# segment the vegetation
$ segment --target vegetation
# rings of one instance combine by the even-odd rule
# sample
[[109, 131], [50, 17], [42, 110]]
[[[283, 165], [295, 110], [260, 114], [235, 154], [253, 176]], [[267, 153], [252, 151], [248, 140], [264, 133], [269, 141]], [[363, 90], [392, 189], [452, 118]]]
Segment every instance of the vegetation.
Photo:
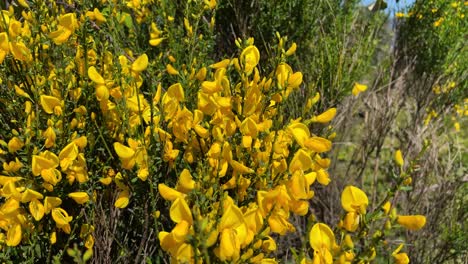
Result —
[[0, 169], [0, 261], [7, 263], [394, 263], [465, 263], [467, 256], [467, 129], [468, 106], [466, 28], [467, 1], [418, 0], [406, 11], [393, 18], [383, 11], [385, 1], [377, 1], [370, 9], [356, 1], [301, 0], [283, 1], [202, 0], [180, 1], [151, 0], [129, 1], [100, 0], [79, 1], [15, 0], [1, 3], [0, 32]]

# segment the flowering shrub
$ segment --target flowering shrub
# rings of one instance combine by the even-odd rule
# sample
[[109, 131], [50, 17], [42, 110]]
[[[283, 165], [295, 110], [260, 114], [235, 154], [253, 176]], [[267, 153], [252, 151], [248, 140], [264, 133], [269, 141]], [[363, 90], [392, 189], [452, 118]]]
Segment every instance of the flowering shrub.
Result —
[[[309, 201], [314, 198], [314, 189], [328, 185], [333, 178], [326, 172], [332, 161], [326, 157], [335, 135], [329, 124], [338, 112], [334, 107], [320, 113], [311, 113], [312, 106], [320, 101], [320, 93], [308, 99], [302, 111], [308, 115], [297, 119], [287, 118], [284, 102], [303, 87], [303, 74], [289, 65], [287, 60], [296, 52], [296, 44], [279, 35], [269, 72], [264, 72], [259, 62], [262, 57], [252, 38], [236, 40], [237, 56], [216, 61], [210, 57], [217, 1], [189, 1], [185, 4], [146, 0], [142, 1], [103, 1], [90, 3], [43, 1], [20, 1], [1, 12], [0, 39], [0, 68], [2, 117], [0, 158], [3, 163], [0, 179], [0, 242], [3, 259], [15, 261], [31, 256], [38, 262], [70, 260], [85, 262], [103, 252], [94, 249], [103, 241], [96, 230], [108, 227], [97, 216], [101, 209], [105, 214], [114, 210], [143, 220], [127, 227], [129, 219], [121, 218], [111, 235], [121, 249], [109, 254], [114, 258], [127, 254], [142, 261], [160, 258], [176, 263], [226, 262], [276, 263], [282, 259], [274, 253], [281, 247], [297, 247], [296, 261], [304, 263], [369, 263], [379, 254], [393, 258], [396, 263], [408, 263], [409, 259], [400, 246], [386, 243], [394, 226], [416, 231], [425, 225], [426, 217], [419, 215], [398, 215], [392, 201], [396, 194], [411, 182], [412, 166], [406, 165], [401, 153], [397, 151], [395, 182], [379, 204], [371, 205], [364, 190], [350, 185], [342, 190], [341, 201], [343, 212], [336, 223], [323, 223], [312, 214]], [[299, 231], [292, 219], [292, 215], [309, 219], [307, 231], [300, 235], [308, 240], [309, 246], [301, 248], [297, 245], [277, 245], [278, 237]], [[124, 252], [137, 238], [158, 248], [139, 259], [143, 250]], [[144, 229], [142, 237], [130, 231]], [[310, 131], [320, 127], [326, 127], [316, 134]], [[127, 235], [132, 237], [127, 241], [118, 241]], [[356, 94], [366, 89], [357, 86]], [[155, 254], [165, 251], [165, 257]]]

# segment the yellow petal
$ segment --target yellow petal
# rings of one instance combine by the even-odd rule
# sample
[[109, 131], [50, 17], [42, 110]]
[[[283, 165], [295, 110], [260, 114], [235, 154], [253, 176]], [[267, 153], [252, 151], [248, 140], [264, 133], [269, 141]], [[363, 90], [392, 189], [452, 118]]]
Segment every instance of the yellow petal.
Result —
[[184, 190], [189, 191], [195, 188], [195, 182], [192, 178], [191, 174], [190, 173], [187, 169], [184, 169], [180, 175], [179, 178], [179, 183], [180, 185]]
[[310, 156], [307, 152], [302, 149], [299, 149], [295, 154], [292, 160], [291, 160], [289, 168], [290, 172], [295, 172], [293, 171], [300, 170], [305, 171], [311, 168], [312, 164], [312, 160]]
[[229, 59], [225, 59], [221, 61], [211, 65], [208, 67], [215, 69], [223, 68], [227, 68], [228, 65], [229, 67], [230, 61]]
[[327, 171], [323, 169], [321, 169], [317, 171], [317, 181], [321, 184], [325, 186], [327, 186], [331, 181], [331, 180]]
[[203, 81], [201, 85], [202, 91], [207, 94], [211, 94], [216, 93], [222, 91], [222, 86], [220, 85], [215, 81]]
[[165, 200], [169, 201], [173, 201], [184, 196], [184, 194], [171, 188], [164, 184], [159, 184], [158, 186], [158, 190], [160, 194]]
[[102, 184], [107, 185], [108, 185], [112, 182], [112, 178], [110, 177], [103, 177], [105, 178], [100, 178], [99, 180]]
[[193, 248], [190, 244], [186, 243], [182, 243], [184, 244], [180, 245], [175, 255], [177, 256], [177, 263], [195, 263], [194, 258], [194, 252]]
[[244, 67], [244, 71], [249, 74], [251, 73], [258, 63], [260, 59], [260, 54], [258, 50], [255, 46], [251, 45], [251, 46], [246, 47], [242, 52], [240, 56], [240, 60], [242, 63]]
[[115, 207], [120, 208], [124, 208], [128, 206], [129, 202], [129, 191], [127, 190], [122, 190], [119, 194], [114, 204]]
[[41, 105], [46, 113], [51, 114], [55, 113], [54, 112], [54, 108], [58, 106], [61, 106], [61, 101], [57, 98], [52, 96], [42, 95], [41, 94], [40, 99]]
[[335, 117], [336, 113], [336, 108], [330, 108], [321, 114], [312, 118], [312, 122], [324, 123], [328, 123], [329, 122]]
[[42, 170], [51, 169], [57, 167], [58, 164], [55, 163], [55, 161], [42, 156], [34, 155], [33, 154], [32, 161], [32, 169], [33, 175], [37, 176], [41, 175]]
[[160, 45], [160, 43], [165, 39], [163, 38], [154, 38], [156, 39], [151, 39], [149, 40], [149, 44], [152, 46], [156, 46]]
[[56, 243], [57, 237], [56, 238], [56, 233], [55, 231], [51, 233], [50, 238], [50, 242], [52, 245]]
[[36, 199], [33, 199], [29, 204], [29, 209], [31, 214], [36, 221], [38, 221], [42, 219], [45, 213], [45, 211], [44, 207], [40, 201]]
[[6, 242], [7, 246], [13, 247], [17, 246], [21, 242], [22, 236], [22, 232], [21, 225], [19, 224], [15, 224], [7, 230], [7, 237]]
[[59, 153], [60, 165], [63, 171], [67, 170], [68, 166], [78, 157], [79, 152], [78, 148], [74, 142], [72, 142], [69, 144], [64, 148], [63, 148], [61, 152]]
[[67, 29], [72, 30], [77, 26], [76, 15], [73, 13], [69, 13], [62, 15], [59, 19], [59, 25], [60, 25], [67, 28]]
[[366, 89], [367, 91], [367, 86], [363, 84], [361, 84], [356, 82], [353, 87], [352, 92], [353, 96], [356, 96], [360, 93], [365, 91]]
[[404, 160], [401, 150], [398, 149], [395, 153], [394, 158], [396, 163], [401, 167], [404, 165]]
[[303, 199], [307, 199], [308, 197], [308, 191], [309, 187], [306, 183], [306, 180], [304, 176], [301, 171], [296, 171], [292, 176], [288, 183], [288, 190], [293, 198], [297, 200]]
[[196, 73], [195, 78], [200, 81], [201, 81], [205, 80], [207, 72], [207, 71], [206, 67], [203, 67]]
[[388, 200], [382, 207], [382, 208], [385, 213], [386, 214], [388, 215], [392, 206], [390, 202]]
[[320, 137], [312, 137], [308, 139], [307, 139], [304, 144], [306, 148], [317, 153], [327, 152], [327, 151], [331, 150], [332, 142], [327, 139]]
[[420, 229], [425, 226], [426, 222], [426, 217], [422, 215], [406, 215], [408, 216], [403, 215], [399, 215], [397, 219], [398, 224], [399, 224], [410, 230], [415, 231]]
[[246, 136], [252, 136], [250, 137], [255, 138], [257, 137], [258, 129], [256, 122], [251, 118], [249, 117], [245, 119], [244, 120], [241, 124], [240, 129], [241, 133]]
[[245, 221], [243, 215], [241, 211], [236, 205], [232, 204], [226, 208], [220, 221], [219, 227], [218, 228], [219, 230], [228, 229], [232, 229], [237, 227], [240, 225], [245, 223]]
[[316, 223], [312, 228], [309, 234], [309, 241], [312, 248], [316, 251], [323, 251], [324, 248], [330, 250], [335, 243], [335, 238], [332, 230], [325, 224], [321, 223]]
[[89, 201], [89, 195], [85, 192], [73, 192], [68, 194], [68, 197], [72, 198], [75, 202], [79, 204], [83, 204]]
[[347, 231], [351, 232], [355, 232], [357, 229], [359, 225], [359, 217], [357, 213], [355, 212], [348, 212], [345, 217], [343, 221], [343, 226]]
[[0, 49], [7, 53], [9, 50], [9, 45], [8, 36], [7, 32], [4, 32], [0, 33]]
[[175, 241], [180, 242], [186, 241], [185, 240], [190, 228], [190, 224], [189, 223], [185, 221], [181, 221], [175, 226], [171, 232], [173, 234]]
[[301, 123], [295, 123], [288, 126], [288, 130], [293, 136], [297, 143], [302, 147], [304, 147], [305, 142], [310, 136], [310, 132], [308, 128], [305, 124]]
[[240, 244], [233, 229], [225, 229], [221, 231], [220, 242], [220, 250], [221, 258], [228, 259], [230, 259], [235, 253], [235, 252], [240, 250]]
[[288, 87], [292, 88], [296, 88], [299, 87], [302, 82], [303, 78], [303, 76], [301, 72], [296, 72], [289, 77], [288, 82]]
[[30, 200], [43, 199], [43, 195], [40, 193], [34, 190], [28, 188], [22, 193], [21, 200], [22, 203], [26, 203], [32, 201]]
[[356, 187], [352, 186], [346, 186], [342, 193], [341, 198], [341, 203], [344, 210], [348, 212], [352, 212], [365, 213], [366, 208], [368, 204], [368, 200], [367, 196], [363, 191]]
[[24, 145], [23, 141], [17, 137], [12, 137], [14, 138], [10, 139], [7, 146], [10, 153], [13, 153], [21, 149]]
[[308, 173], [304, 175], [305, 178], [308, 186], [312, 185], [315, 181], [317, 177], [317, 172], [313, 172], [315, 171]]
[[162, 249], [169, 252], [174, 249], [176, 249], [179, 243], [178, 244], [176, 240], [175, 242], [174, 236], [172, 233], [164, 232], [166, 231], [163, 231], [159, 232], [158, 236], [160, 243]]
[[60, 208], [55, 208], [53, 209], [52, 210], [52, 217], [59, 227], [67, 225], [72, 219], [72, 217], [68, 215], [68, 214], [64, 209]]
[[166, 71], [171, 75], [178, 75], [179, 73], [171, 64], [167, 64], [166, 67]]
[[126, 146], [118, 142], [115, 142], [114, 145], [114, 149], [119, 157], [120, 159], [124, 159], [124, 160], [133, 158], [135, 152], [133, 149]]
[[185, 100], [184, 91], [182, 86], [180, 83], [176, 83], [176, 84], [171, 85], [168, 89], [165, 95], [172, 99], [176, 99], [180, 102], [184, 101]]
[[57, 197], [53, 197], [47, 196], [46, 198], [45, 196], [44, 202], [45, 212], [46, 214], [50, 213], [51, 210], [61, 205], [62, 201], [61, 199]]
[[229, 163], [232, 167], [237, 173], [242, 174], [254, 173], [254, 170], [237, 161], [233, 160], [232, 159]]
[[88, 68], [88, 77], [95, 83], [101, 85], [105, 85], [105, 81], [103, 77], [99, 74], [94, 66], [92, 66]]
[[146, 54], [142, 54], [144, 55], [139, 56], [133, 63], [131, 67], [132, 71], [136, 72], [138, 73], [143, 71], [147, 68], [148, 64], [148, 58]]
[[103, 101], [101, 102], [107, 103], [107, 102], [109, 98], [110, 92], [109, 94], [109, 89], [104, 85], [97, 85], [95, 91], [97, 100], [100, 102]]
[[172, 204], [170, 210], [170, 219], [176, 223], [182, 222], [180, 221], [185, 221], [192, 225], [193, 220], [191, 211], [185, 199], [181, 198], [177, 198]]
[[15, 59], [17, 59], [21, 61], [30, 61], [32, 58], [30, 50], [21, 42], [10, 42], [9, 44], [11, 53]]
[[286, 52], [286, 54], [285, 52], [286, 56], [290, 56], [290, 55], [294, 54], [297, 48], [297, 44], [294, 42], [291, 46]]
[[396, 264], [406, 264], [410, 263], [410, 260], [407, 254], [405, 253], [400, 253], [393, 255], [393, 257], [395, 261]]

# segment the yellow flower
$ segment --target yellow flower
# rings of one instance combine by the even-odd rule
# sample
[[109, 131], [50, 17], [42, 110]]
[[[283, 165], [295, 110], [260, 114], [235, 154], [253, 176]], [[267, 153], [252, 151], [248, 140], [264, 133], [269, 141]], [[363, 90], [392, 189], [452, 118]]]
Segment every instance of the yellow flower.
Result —
[[394, 259], [396, 264], [407, 264], [410, 262], [409, 258], [406, 253], [399, 253], [401, 249], [402, 249], [404, 245], [402, 244], [401, 243], [395, 251], [393, 251], [392, 256]]
[[91, 20], [96, 21], [98, 25], [99, 25], [107, 21], [103, 14], [99, 11], [100, 10], [96, 8], [95, 7], [93, 11], [87, 11], [85, 15], [85, 16], [90, 18]]
[[404, 163], [404, 160], [401, 150], [398, 149], [395, 153], [394, 155], [394, 159], [398, 166], [403, 167]]
[[321, 114], [317, 116], [314, 116], [311, 120], [312, 122], [323, 123], [327, 123], [329, 122], [335, 117], [336, 113], [336, 108], [330, 108]]
[[45, 213], [48, 214], [55, 208], [61, 205], [62, 202], [60, 198], [56, 197], [52, 197], [48, 196], [46, 198], [45, 196], [44, 203]]
[[243, 50], [240, 56], [240, 60], [243, 66], [244, 72], [248, 74], [251, 74], [254, 68], [256, 67], [259, 62], [260, 58], [260, 54], [258, 50], [255, 46], [251, 45], [250, 45]]
[[179, 73], [171, 64], [167, 64], [166, 67], [166, 71], [171, 75], [178, 75]]
[[69, 144], [61, 150], [58, 157], [60, 161], [60, 166], [62, 170], [62, 171], [66, 171], [71, 164], [75, 161], [78, 156], [79, 152], [78, 148], [74, 142], [72, 142]]
[[8, 143], [8, 151], [11, 153], [13, 153], [21, 149], [24, 145], [23, 141], [17, 137], [14, 137], [10, 139]]
[[32, 55], [30, 50], [26, 47], [24, 43], [20, 42], [10, 42], [9, 44], [9, 48], [11, 53], [15, 59], [22, 61], [26, 61], [27, 62], [32, 60]]
[[158, 186], [158, 190], [159, 194], [166, 200], [169, 201], [174, 201], [178, 198], [183, 198], [184, 196], [184, 194], [171, 188], [164, 184], [159, 184]]
[[212, 10], [216, 8], [217, 4], [217, 0], [204, 0], [205, 5]]
[[309, 139], [310, 137], [310, 132], [307, 126], [302, 123], [294, 123], [288, 126], [288, 130], [293, 136], [296, 142], [302, 147], [306, 146], [305, 145], [305, 141]]
[[231, 61], [230, 59], [225, 59], [221, 61], [210, 65], [209, 67], [214, 69], [227, 68], [229, 65]]
[[39, 200], [35, 199], [29, 203], [29, 209], [31, 214], [36, 221], [38, 221], [42, 219], [45, 213], [45, 210], [43, 205]]
[[21, 202], [24, 203], [30, 202], [30, 201], [38, 199], [43, 199], [43, 195], [40, 193], [34, 190], [28, 188], [22, 193], [21, 198]]
[[412, 231], [415, 231], [420, 229], [424, 227], [426, 223], [426, 217], [422, 215], [398, 215], [397, 219], [397, 223], [408, 229]]
[[53, 96], [41, 95], [40, 98], [41, 105], [46, 113], [50, 114], [54, 114], [53, 113], [58, 116], [60, 116], [62, 112], [62, 102], [57, 98]]
[[313, 264], [329, 264], [333, 263], [333, 258], [331, 252], [332, 248], [335, 243], [335, 238], [332, 230], [325, 224], [321, 223], [316, 223], [312, 228], [309, 234], [309, 242], [311, 246], [314, 250], [314, 257]]
[[352, 92], [353, 96], [357, 96], [362, 92], [366, 91], [368, 87], [366, 86], [368, 85], [361, 84], [356, 82], [353, 87]]
[[53, 40], [55, 44], [60, 45], [67, 41], [69, 37], [73, 34], [76, 28], [78, 28], [78, 24], [75, 13], [66, 13], [68, 14], [61, 15], [59, 18], [59, 25], [56, 31], [50, 33], [49, 36]]
[[386, 214], [388, 215], [392, 206], [390, 202], [388, 200], [382, 207], [382, 208], [385, 213]]
[[75, 202], [79, 204], [83, 204], [89, 201], [89, 195], [85, 192], [73, 192], [68, 194], [68, 197], [72, 198]]
[[294, 173], [297, 169], [298, 170], [306, 171], [311, 168], [312, 164], [312, 160], [310, 156], [307, 152], [302, 149], [299, 149], [295, 154], [289, 165], [289, 171]]
[[186, 193], [194, 189], [196, 184], [192, 177], [192, 176], [188, 170], [186, 169], [184, 169], [181, 173], [179, 177], [178, 185], [178, 189], [185, 193]]
[[45, 139], [45, 144], [43, 145], [47, 148], [50, 148], [54, 146], [55, 145], [56, 135], [54, 128], [51, 126], [49, 126], [42, 134], [42, 135]]
[[0, 34], [0, 64], [3, 62], [7, 54], [9, 54], [10, 49], [9, 47], [9, 43], [8, 36], [7, 32], [3, 32], [1, 33]]
[[13, 247], [17, 246], [21, 242], [22, 236], [22, 232], [21, 225], [18, 223], [16, 223], [10, 227], [7, 232], [7, 237], [6, 242], [7, 246]]
[[368, 200], [367, 196], [363, 191], [356, 187], [352, 186], [346, 186], [342, 193], [341, 198], [341, 203], [344, 210], [348, 212], [354, 212], [362, 214], [366, 214], [366, 208], [368, 204]]
[[360, 215], [355, 212], [348, 212], [345, 216], [344, 220], [343, 221], [343, 228], [350, 232], [355, 232], [357, 229], [359, 225], [360, 219]]
[[149, 44], [152, 46], [157, 46], [165, 39], [160, 37], [161, 33], [161, 32], [157, 27], [157, 26], [153, 21], [151, 24], [151, 28]]
[[191, 211], [187, 203], [184, 198], [179, 197], [174, 200], [170, 208], [170, 219], [176, 223], [180, 223], [181, 221], [185, 221], [191, 225], [192, 225], [193, 221], [193, 219]]
[[136, 73], [139, 73], [145, 70], [148, 66], [148, 58], [146, 54], [143, 54], [140, 56], [132, 63], [131, 70]]
[[285, 54], [286, 56], [290, 56], [294, 54], [295, 53], [297, 48], [297, 44], [294, 42], [291, 46], [286, 52]]
[[53, 231], [50, 236], [50, 242], [52, 245], [56, 243], [57, 240], [56, 233], [57, 232]]
[[124, 145], [116, 141], [113, 145], [115, 151], [119, 157], [122, 162], [122, 167], [126, 169], [132, 169], [135, 164], [135, 151], [131, 148]]
[[220, 235], [220, 247], [214, 250], [222, 262], [228, 260], [234, 261], [238, 260], [240, 256], [240, 250], [246, 240], [247, 236], [247, 226], [245, 220], [241, 211], [236, 205], [230, 204], [225, 210], [221, 219], [218, 228]]
[[57, 227], [62, 229], [65, 233], [69, 234], [71, 232], [71, 228], [69, 224], [72, 221], [73, 217], [68, 215], [68, 214], [64, 209], [60, 208], [56, 208], [52, 209], [52, 217], [53, 219], [56, 223]]
[[125, 189], [121, 190], [114, 204], [115, 207], [118, 208], [125, 208], [128, 206], [129, 202], [129, 197], [130, 195], [129, 190]]
[[304, 142], [305, 149], [306, 148], [317, 153], [321, 153], [326, 152], [331, 150], [332, 144], [330, 140], [321, 137], [313, 136], [315, 137], [311, 137]]
[[298, 88], [301, 84], [303, 80], [303, 76], [301, 72], [295, 72], [294, 74], [292, 69], [289, 65], [285, 63], [281, 63], [277, 68], [275, 73], [276, 73], [277, 82], [280, 89], [284, 90], [282, 94], [284, 98], [287, 98], [292, 91], [294, 89]]

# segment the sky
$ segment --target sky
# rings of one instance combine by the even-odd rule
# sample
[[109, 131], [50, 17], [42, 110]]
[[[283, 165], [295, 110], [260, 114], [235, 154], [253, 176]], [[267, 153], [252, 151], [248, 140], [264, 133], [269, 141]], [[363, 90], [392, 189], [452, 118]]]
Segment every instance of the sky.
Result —
[[[397, 2], [396, 4], [396, 0], [384, 0], [387, 2], [388, 6], [387, 11], [393, 14], [394, 13], [398, 10], [403, 9], [406, 7], [407, 7], [414, 3], [415, 0], [399, 0], [398, 4]], [[367, 6], [375, 2], [377, 0], [362, 0], [363, 5]]]

